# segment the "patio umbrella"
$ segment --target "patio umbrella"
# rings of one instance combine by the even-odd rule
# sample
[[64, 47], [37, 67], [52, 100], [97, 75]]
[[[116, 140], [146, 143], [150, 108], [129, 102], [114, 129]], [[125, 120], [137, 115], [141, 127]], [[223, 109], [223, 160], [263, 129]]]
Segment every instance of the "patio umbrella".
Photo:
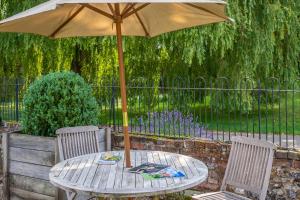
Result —
[[131, 36], [141, 36], [152, 37], [163, 33], [196, 26], [230, 20], [225, 14], [226, 2], [219, 0], [51, 0], [26, 11], [20, 13], [4, 20], [0, 21], [0, 32], [17, 32], [38, 34], [53, 38], [58, 38], [84, 36], [94, 36], [117, 35], [117, 40], [120, 82], [122, 105], [124, 142], [126, 166], [130, 168], [130, 141], [128, 131], [128, 120], [126, 95], [125, 72], [123, 58], [122, 35]]

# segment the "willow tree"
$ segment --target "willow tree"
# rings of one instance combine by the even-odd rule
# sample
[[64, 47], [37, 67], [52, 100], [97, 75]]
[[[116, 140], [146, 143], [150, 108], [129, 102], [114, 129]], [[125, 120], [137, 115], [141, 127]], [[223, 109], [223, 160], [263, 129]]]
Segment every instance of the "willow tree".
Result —
[[[235, 19], [235, 24], [226, 23], [207, 26], [165, 34], [161, 36], [149, 39], [145, 38], [134, 38], [128, 37], [124, 39], [125, 59], [127, 77], [132, 80], [138, 77], [143, 77], [154, 80], [158, 80], [162, 77], [173, 78], [179, 74], [188, 77], [192, 80], [199, 76], [203, 76], [213, 79], [220, 76], [227, 76], [236, 81], [245, 76], [256, 79], [274, 76], [289, 80], [299, 76], [300, 40], [300, 9], [298, 0], [271, 0], [267, 1], [259, 0], [229, 0], [228, 15]], [[105, 77], [116, 76], [114, 72], [117, 68], [115, 42], [115, 37], [97, 37], [77, 38], [53, 40], [38, 36], [24, 34], [0, 33], [0, 76], [21, 76], [28, 80], [51, 71], [68, 70], [78, 67], [82, 75], [89, 80], [99, 80]], [[45, 1], [42, 0], [0, 0], [1, 9], [0, 17], [4, 18]]]

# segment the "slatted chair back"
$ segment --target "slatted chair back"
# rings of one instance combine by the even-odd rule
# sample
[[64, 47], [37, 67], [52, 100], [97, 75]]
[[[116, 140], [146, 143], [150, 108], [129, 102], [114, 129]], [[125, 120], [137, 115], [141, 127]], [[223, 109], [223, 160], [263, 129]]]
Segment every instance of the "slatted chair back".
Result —
[[233, 137], [232, 140], [232, 145], [228, 163], [223, 181], [221, 188], [222, 191], [225, 191], [228, 185], [248, 191], [257, 194], [260, 200], [264, 200], [266, 196], [270, 177], [275, 146], [271, 143], [264, 141], [243, 137]]
[[57, 136], [59, 152], [60, 159], [61, 161], [82, 155], [94, 153], [99, 152], [99, 128], [95, 126], [81, 126], [79, 127], [70, 127], [58, 129], [56, 132]]

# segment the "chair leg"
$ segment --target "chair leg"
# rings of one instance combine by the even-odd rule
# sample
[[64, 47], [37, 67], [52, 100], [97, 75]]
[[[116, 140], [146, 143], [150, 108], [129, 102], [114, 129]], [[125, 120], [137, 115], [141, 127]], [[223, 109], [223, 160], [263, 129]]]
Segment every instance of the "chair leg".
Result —
[[66, 191], [67, 197], [68, 200], [74, 200], [76, 198], [77, 194], [77, 193], [69, 191]]

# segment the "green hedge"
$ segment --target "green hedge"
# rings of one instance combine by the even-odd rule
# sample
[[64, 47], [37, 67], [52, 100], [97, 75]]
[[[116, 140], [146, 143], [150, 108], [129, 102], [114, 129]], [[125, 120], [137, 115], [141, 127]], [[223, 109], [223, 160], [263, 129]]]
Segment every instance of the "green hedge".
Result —
[[88, 125], [97, 125], [97, 114], [98, 108], [96, 100], [93, 96], [91, 86], [86, 83], [82, 77], [72, 72], [57, 72], [55, 73], [51, 73], [32, 83], [29, 88], [25, 93], [23, 103], [24, 107], [24, 111], [22, 114], [21, 124], [24, 132], [31, 135], [50, 136], [55, 136], [55, 132], [58, 128], [71, 126]]

